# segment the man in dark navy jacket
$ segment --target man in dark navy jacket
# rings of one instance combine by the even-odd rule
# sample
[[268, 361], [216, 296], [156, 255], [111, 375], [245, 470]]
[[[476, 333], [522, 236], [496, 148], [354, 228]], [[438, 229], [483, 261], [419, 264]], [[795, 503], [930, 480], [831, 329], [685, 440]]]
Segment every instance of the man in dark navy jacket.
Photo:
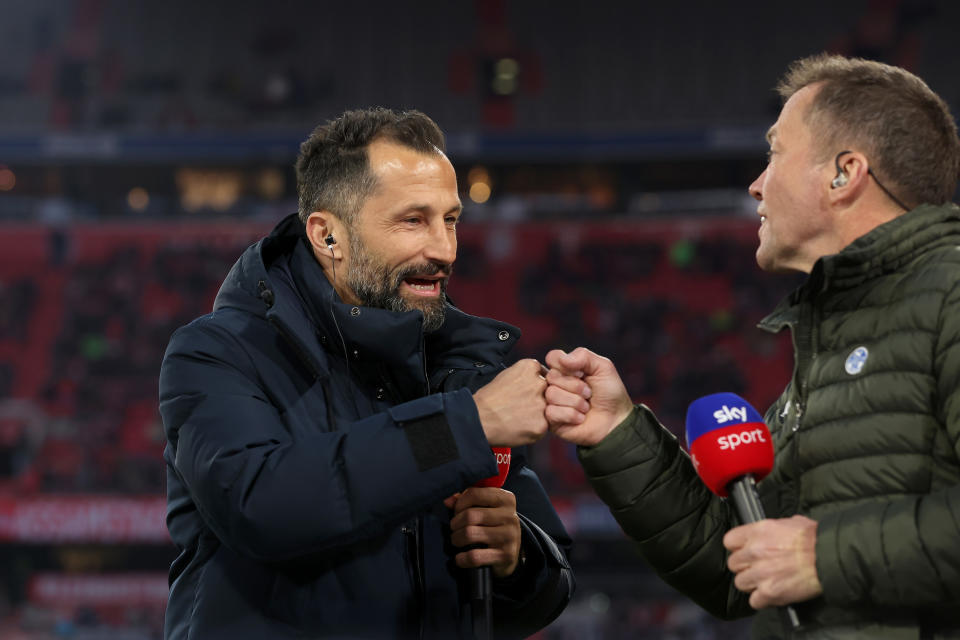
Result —
[[443, 638], [471, 636], [465, 569], [487, 565], [493, 569], [494, 637], [523, 637], [552, 622], [570, 599], [574, 581], [564, 552], [571, 542], [538, 480], [516, 450], [504, 489], [469, 487], [498, 471], [490, 446], [522, 446], [546, 433], [544, 385], [540, 363], [525, 359], [506, 369], [502, 363], [520, 333], [514, 326], [465, 314], [449, 304], [444, 293], [457, 250], [456, 227], [461, 210], [454, 170], [444, 153], [444, 138], [437, 126], [421, 112], [351, 111], [316, 130], [302, 146], [297, 168], [300, 208], [239, 258], [220, 289], [213, 312], [176, 331], [168, 346], [160, 375], [160, 407], [167, 436], [168, 527], [180, 554], [171, 567], [165, 638]]

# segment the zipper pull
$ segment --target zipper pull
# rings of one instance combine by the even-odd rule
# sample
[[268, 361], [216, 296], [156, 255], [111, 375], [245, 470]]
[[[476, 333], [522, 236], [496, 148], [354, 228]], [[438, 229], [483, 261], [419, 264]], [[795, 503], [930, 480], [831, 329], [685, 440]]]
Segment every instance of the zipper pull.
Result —
[[801, 402], [797, 402], [795, 405], [795, 414], [794, 423], [791, 430], [795, 432], [799, 429], [800, 425], [800, 421], [803, 415], [804, 410]]

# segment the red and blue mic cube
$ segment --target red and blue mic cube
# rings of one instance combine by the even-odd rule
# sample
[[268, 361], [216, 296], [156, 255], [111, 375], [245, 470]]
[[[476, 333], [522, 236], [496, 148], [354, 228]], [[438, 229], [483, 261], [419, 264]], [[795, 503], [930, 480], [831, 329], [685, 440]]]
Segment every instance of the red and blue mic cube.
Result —
[[773, 467], [774, 453], [771, 436], [760, 414], [744, 399], [733, 393], [717, 393], [697, 399], [688, 408], [686, 423], [686, 437], [690, 453], [696, 470], [707, 487], [719, 496], [727, 497], [729, 483], [738, 478], [749, 475], [758, 481], [767, 475]]

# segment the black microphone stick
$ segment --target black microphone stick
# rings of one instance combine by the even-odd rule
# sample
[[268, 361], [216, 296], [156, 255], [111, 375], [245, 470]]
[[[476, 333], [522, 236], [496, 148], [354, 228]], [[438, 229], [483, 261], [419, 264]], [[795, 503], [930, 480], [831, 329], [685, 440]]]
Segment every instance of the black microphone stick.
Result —
[[[757, 493], [755, 481], [752, 476], [748, 475], [733, 481], [728, 487], [730, 497], [733, 501], [740, 521], [744, 524], [754, 523], [766, 518], [765, 514]], [[782, 614], [787, 624], [795, 631], [801, 627], [798, 615], [794, 606], [792, 604], [781, 607]]]

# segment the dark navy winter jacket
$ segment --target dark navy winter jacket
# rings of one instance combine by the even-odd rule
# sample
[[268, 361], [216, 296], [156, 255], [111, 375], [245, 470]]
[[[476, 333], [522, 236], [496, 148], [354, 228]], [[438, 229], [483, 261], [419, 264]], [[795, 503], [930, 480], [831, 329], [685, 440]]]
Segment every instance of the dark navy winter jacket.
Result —
[[[444, 498], [496, 473], [496, 463], [481, 427], [471, 392], [493, 378], [520, 332], [507, 324], [469, 316], [450, 306], [442, 329], [424, 335], [420, 311], [400, 313], [342, 304], [311, 254], [296, 216], [291, 216], [241, 256], [222, 285], [212, 312], [175, 332], [169, 344], [160, 374], [160, 408], [167, 437], [168, 528], [180, 554], [171, 566], [165, 638], [467, 638], [470, 628], [464, 572], [455, 566]], [[526, 636], [554, 619], [570, 599], [574, 582], [563, 550], [570, 542], [539, 481], [517, 449], [505, 487], [516, 495], [525, 560], [512, 577], [494, 581], [494, 621], [497, 638]]]

